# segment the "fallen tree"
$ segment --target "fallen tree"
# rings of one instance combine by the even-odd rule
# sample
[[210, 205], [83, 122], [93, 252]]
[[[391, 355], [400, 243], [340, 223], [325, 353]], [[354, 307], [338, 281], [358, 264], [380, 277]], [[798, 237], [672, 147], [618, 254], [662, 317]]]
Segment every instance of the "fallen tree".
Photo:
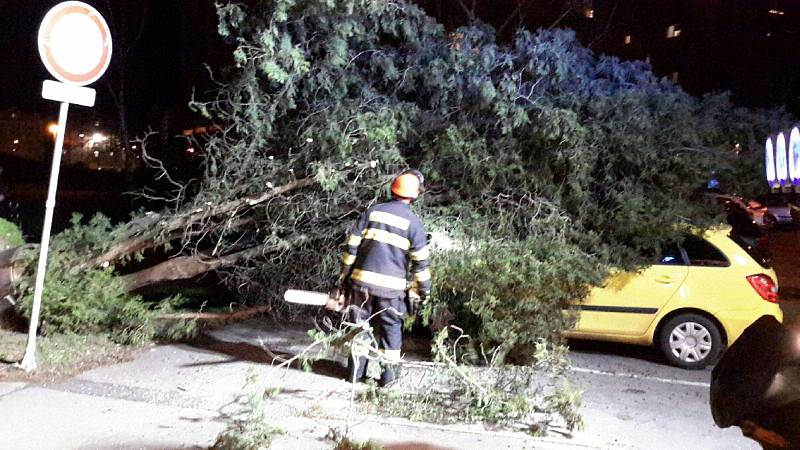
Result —
[[[701, 228], [717, 220], [713, 211], [691, 198], [714, 168], [729, 186], [751, 178], [735, 178], [754, 159], [760, 161], [761, 137], [789, 121], [779, 112], [762, 112], [736, 108], [725, 94], [695, 98], [651, 72], [649, 65], [595, 54], [580, 45], [573, 32], [561, 30], [519, 31], [512, 43], [498, 43], [491, 28], [477, 24], [450, 33], [414, 5], [400, 0], [345, 0], [333, 2], [285, 0], [219, 5], [220, 33], [234, 48], [234, 63], [213, 98], [193, 101], [192, 107], [213, 122], [215, 131], [203, 144], [203, 177], [183, 184], [162, 173], [174, 188], [165, 211], [140, 215], [117, 227], [98, 222], [89, 227], [75, 226], [54, 244], [53, 255], [68, 255], [48, 273], [48, 286], [68, 285], [88, 274], [125, 292], [214, 270], [238, 293], [242, 304], [271, 303], [288, 287], [325, 290], [336, 277], [342, 233], [362, 209], [384, 198], [390, 177], [409, 166], [423, 170], [431, 188], [417, 206], [433, 238], [434, 294], [425, 316], [447, 317], [475, 338], [459, 360], [476, 360], [480, 351], [493, 355], [492, 364], [502, 364], [508, 356], [536, 359], [536, 346], [561, 344], [560, 332], [573, 322], [561, 310], [603, 279], [609, 267], [636, 269], [690, 223]], [[22, 305], [30, 290], [30, 252], [20, 248], [9, 253], [0, 273], [15, 274]], [[54, 304], [58, 289], [47, 287], [44, 304]], [[103, 293], [86, 285], [87, 296]]]
[[[232, 215], [243, 214], [249, 209], [272, 198], [295, 190], [313, 186], [315, 180], [307, 178], [272, 189], [256, 197], [248, 197], [211, 208], [194, 210], [184, 216], [171, 217], [167, 220], [161, 214], [150, 214], [140, 219], [136, 219], [115, 229], [111, 236], [118, 236], [102, 254], [92, 256], [69, 270], [76, 275], [87, 269], [105, 267], [117, 262], [132, 259], [146, 250], [164, 246], [183, 237], [194, 225]], [[216, 270], [239, 263], [243, 260], [285, 250], [287, 243], [267, 248], [254, 246], [223, 255], [210, 255], [197, 254], [175, 257], [141, 270], [123, 276], [127, 290], [132, 291], [168, 281], [189, 279], [210, 271]], [[38, 244], [25, 244], [0, 252], [0, 296], [13, 292], [14, 284], [25, 276], [31, 276], [31, 255], [38, 253]], [[253, 221], [241, 220], [234, 222], [229, 220], [225, 226], [229, 229], [238, 229]]]
[[[90, 269], [114, 266], [130, 292], [170, 280], [190, 278], [217, 270], [245, 296], [271, 299], [285, 286], [326, 288], [336, 270], [336, 247], [342, 232], [358, 211], [381, 198], [390, 175], [410, 165], [422, 168], [433, 185], [421, 206], [430, 228], [460, 242], [460, 248], [487, 247], [483, 251], [534, 255], [546, 244], [562, 250], [563, 272], [553, 271], [565, 294], [554, 302], [559, 305], [599, 280], [607, 266], [637, 267], [641, 253], [650, 253], [672, 237], [677, 222], [707, 223], [711, 215], [690, 199], [712, 168], [720, 171], [722, 183], [749, 182], [741, 173], [759, 152], [760, 137], [783, 118], [780, 112], [758, 112], [734, 107], [724, 94], [694, 99], [676, 86], [653, 75], [646, 64], [593, 55], [565, 31], [520, 32], [511, 44], [497, 43], [490, 27], [475, 25], [450, 34], [418, 8], [405, 2], [352, 0], [335, 4], [258, 1], [249, 11], [238, 5], [220, 5], [220, 34], [235, 46], [235, 67], [212, 101], [194, 101], [193, 107], [214, 122], [216, 131], [204, 144], [204, 176], [191, 187], [176, 181], [164, 170], [161, 175], [175, 188], [171, 209], [140, 215], [117, 227], [110, 227], [89, 247], [76, 242], [79, 257], [69, 269], [73, 276]], [[0, 253], [0, 291], [9, 291], [11, 282], [31, 275], [31, 245]], [[515, 295], [528, 295], [539, 287], [517, 283]], [[459, 273], [443, 272], [440, 280], [459, 285]], [[556, 321], [550, 335], [567, 324]], [[131, 260], [138, 260], [135, 270], [125, 268]], [[739, 142], [740, 155], [731, 151]]]

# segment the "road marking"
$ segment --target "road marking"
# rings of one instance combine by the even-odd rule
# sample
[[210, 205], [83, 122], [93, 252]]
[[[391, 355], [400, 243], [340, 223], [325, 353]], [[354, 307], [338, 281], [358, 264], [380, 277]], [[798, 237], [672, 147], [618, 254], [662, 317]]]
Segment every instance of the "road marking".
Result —
[[[639, 375], [628, 373], [621, 373], [592, 369], [578, 367], [572, 366], [571, 371], [578, 373], [585, 373], [599, 375], [621, 377], [653, 381], [671, 384], [699, 387], [710, 388], [710, 383], [706, 382], [698, 382], [672, 379]], [[438, 363], [422, 361], [404, 361], [405, 365], [412, 367], [414, 366], [423, 367], [439, 367], [444, 365], [442, 363]]]
[[594, 369], [590, 369], [578, 367], [572, 367], [571, 370], [578, 373], [586, 373], [600, 375], [622, 377], [660, 382], [664, 383], [698, 387], [710, 388], [710, 383], [706, 382], [699, 382], [671, 379], [639, 375], [627, 373], [618, 373]]

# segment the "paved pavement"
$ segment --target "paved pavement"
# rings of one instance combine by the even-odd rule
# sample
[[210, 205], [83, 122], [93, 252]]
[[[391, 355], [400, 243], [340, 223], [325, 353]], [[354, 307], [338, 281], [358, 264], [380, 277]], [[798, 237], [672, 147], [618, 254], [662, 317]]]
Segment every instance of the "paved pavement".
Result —
[[587, 427], [571, 436], [552, 434], [545, 438], [534, 438], [522, 433], [492, 430], [478, 425], [443, 426], [392, 418], [358, 415], [346, 418], [352, 386], [337, 377], [342, 369], [333, 361], [316, 365], [313, 372], [272, 368], [261, 344], [275, 352], [296, 353], [309, 342], [304, 327], [286, 327], [263, 321], [250, 321], [213, 332], [213, 338], [190, 345], [157, 346], [133, 361], [93, 370], [59, 384], [39, 386], [0, 382], [0, 448], [35, 449], [74, 449], [139, 448], [152, 449], [205, 448], [212, 443], [242, 402], [242, 389], [250, 372], [259, 376], [268, 386], [282, 386], [282, 392], [268, 403], [266, 414], [271, 422], [287, 431], [275, 441], [273, 448], [331, 449], [330, 430], [348, 427], [355, 440], [377, 439], [385, 443], [415, 440], [457, 449], [553, 449], [586, 448], [654, 449], [694, 448], [713, 449], [758, 449], [735, 429], [720, 430], [714, 426], [708, 407], [708, 381], [711, 371], [686, 371], [664, 366], [653, 352], [620, 346], [576, 343], [572, 381], [585, 391], [582, 413]]

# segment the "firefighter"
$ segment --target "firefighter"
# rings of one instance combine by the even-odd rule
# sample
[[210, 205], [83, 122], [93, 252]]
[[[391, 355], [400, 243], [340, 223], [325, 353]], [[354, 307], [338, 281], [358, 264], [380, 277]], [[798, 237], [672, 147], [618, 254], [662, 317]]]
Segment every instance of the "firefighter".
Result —
[[[424, 190], [424, 178], [418, 170], [408, 170], [395, 178], [391, 186], [392, 200], [370, 207], [349, 230], [343, 255], [343, 267], [339, 281], [352, 321], [359, 323], [369, 319], [375, 333], [375, 338], [386, 359], [394, 364], [384, 364], [379, 384], [385, 387], [399, 377], [399, 363], [401, 356], [403, 318], [407, 314], [414, 314], [418, 304], [424, 301], [431, 288], [431, 275], [428, 262], [429, 252], [425, 230], [419, 218], [411, 211], [410, 206]], [[362, 380], [366, 378], [367, 358], [353, 355], [349, 359], [350, 379]], [[409, 268], [413, 278], [412, 285], [416, 287], [409, 292]]]

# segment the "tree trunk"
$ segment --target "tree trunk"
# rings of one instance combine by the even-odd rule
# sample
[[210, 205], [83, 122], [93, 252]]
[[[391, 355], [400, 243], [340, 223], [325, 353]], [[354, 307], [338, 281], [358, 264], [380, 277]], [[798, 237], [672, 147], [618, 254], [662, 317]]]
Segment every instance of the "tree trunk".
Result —
[[[259, 195], [231, 201], [204, 209], [197, 209], [180, 216], [170, 217], [165, 220], [159, 214], [129, 222], [129, 232], [125, 234], [126, 238], [118, 242], [109, 250], [100, 256], [86, 255], [87, 260], [73, 269], [76, 275], [83, 270], [108, 264], [141, 251], [163, 245], [171, 240], [179, 238], [187, 227], [211, 217], [230, 215], [262, 203], [274, 197], [299, 189], [316, 185], [316, 180], [312, 178], [304, 178], [269, 190]], [[268, 247], [259, 246], [247, 248], [225, 256], [204, 259], [197, 256], [179, 256], [134, 273], [123, 276], [130, 291], [165, 282], [192, 278], [201, 274], [238, 263], [247, 258], [262, 256], [277, 251], [306, 239], [303, 235], [289, 238], [289, 242]], [[39, 245], [30, 244], [0, 252], [0, 297], [12, 293], [13, 284], [25, 272], [34, 268], [20, 268], [15, 261], [22, 250], [35, 250]], [[231, 226], [236, 227], [253, 222], [248, 219], [239, 219]]]
[[[174, 217], [159, 224], [160, 216], [156, 216], [139, 224], [134, 224], [127, 240], [118, 243], [105, 253], [90, 259], [77, 268], [82, 269], [95, 267], [118, 260], [125, 256], [162, 245], [172, 239], [180, 237], [173, 232], [182, 231], [192, 224], [210, 217], [222, 216], [235, 213], [240, 210], [244, 210], [262, 203], [274, 197], [299, 189], [312, 186], [317, 182], [312, 178], [304, 178], [275, 188], [254, 197], [248, 197], [228, 202], [205, 209], [198, 209], [187, 215]], [[169, 237], [157, 239], [150, 232], [146, 235], [138, 235], [152, 230], [154, 227]]]
[[21, 252], [25, 250], [35, 250], [38, 246], [31, 244], [13, 248], [0, 252], [0, 298], [4, 297], [12, 293], [13, 284], [20, 278], [22, 271], [19, 267], [16, 267], [17, 263], [16, 259]]
[[163, 320], [198, 320], [219, 322], [226, 323], [243, 320], [259, 314], [270, 312], [271, 306], [259, 306], [244, 309], [237, 311], [222, 313], [196, 312], [197, 313], [183, 313], [163, 314], [156, 316], [156, 319]]
[[260, 246], [249, 248], [233, 254], [218, 258], [210, 259], [202, 259], [196, 256], [185, 256], [173, 258], [151, 267], [122, 277], [129, 291], [134, 291], [141, 288], [163, 282], [187, 279], [233, 264], [245, 258], [259, 255], [264, 249]]
[[236, 264], [247, 259], [262, 256], [284, 250], [289, 246], [296, 245], [307, 240], [306, 235], [300, 235], [278, 244], [267, 247], [259, 246], [251, 247], [220, 257], [208, 259], [202, 259], [196, 256], [185, 256], [173, 258], [151, 267], [122, 277], [129, 291], [134, 291], [140, 288], [170, 281], [189, 279], [207, 272]]

